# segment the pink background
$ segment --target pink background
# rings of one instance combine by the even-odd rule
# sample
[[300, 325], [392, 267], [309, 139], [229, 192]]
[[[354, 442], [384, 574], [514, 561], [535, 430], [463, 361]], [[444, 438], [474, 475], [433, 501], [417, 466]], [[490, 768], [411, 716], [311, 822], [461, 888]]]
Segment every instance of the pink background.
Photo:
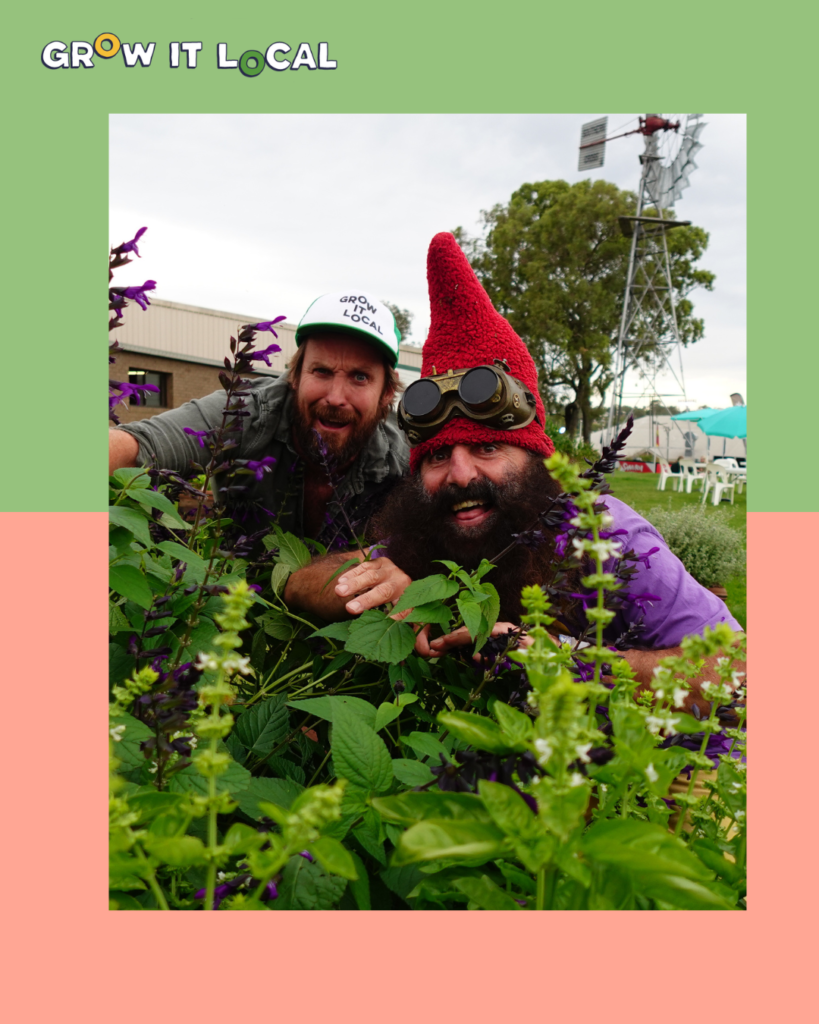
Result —
[[811, 700], [816, 670], [810, 651], [815, 624], [796, 636], [790, 616], [803, 621], [816, 605], [800, 564], [811, 565], [819, 515], [804, 513], [749, 514], [749, 629], [754, 717], [751, 736], [751, 909], [745, 914], [665, 913], [441, 914], [434, 912], [210, 915], [108, 912], [106, 886], [106, 515], [93, 513], [5, 513], [6, 545], [3, 629], [6, 702], [3, 899], [5, 964], [15, 984], [7, 1019], [22, 1022], [61, 1020], [131, 1022], [228, 1014], [232, 1019], [402, 1021], [548, 1019], [565, 1009], [573, 1020], [682, 1021], [743, 1013], [761, 1021], [803, 1021], [816, 955], [811, 907], [815, 904], [815, 782], [806, 763], [814, 726]]

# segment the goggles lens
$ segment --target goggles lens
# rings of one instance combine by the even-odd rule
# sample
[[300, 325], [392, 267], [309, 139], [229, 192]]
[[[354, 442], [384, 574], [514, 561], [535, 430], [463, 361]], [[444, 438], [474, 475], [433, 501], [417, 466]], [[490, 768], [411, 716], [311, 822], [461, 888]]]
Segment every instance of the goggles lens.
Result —
[[429, 379], [421, 379], [410, 385], [403, 397], [403, 404], [406, 411], [410, 416], [417, 418], [427, 417], [436, 411], [441, 402], [442, 394], [437, 384]]
[[491, 368], [487, 366], [481, 366], [472, 369], [462, 378], [458, 389], [461, 398], [469, 407], [480, 408], [491, 402], [489, 401], [503, 389], [498, 374]]

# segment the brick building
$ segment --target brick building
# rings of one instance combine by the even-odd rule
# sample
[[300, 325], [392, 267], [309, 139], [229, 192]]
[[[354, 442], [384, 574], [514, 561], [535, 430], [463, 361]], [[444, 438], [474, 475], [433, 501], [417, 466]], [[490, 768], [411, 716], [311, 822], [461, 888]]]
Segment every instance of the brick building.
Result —
[[[193, 398], [202, 397], [221, 387], [217, 376], [229, 352], [229, 341], [240, 325], [262, 321], [270, 317], [233, 314], [155, 298], [144, 313], [133, 302], [125, 311], [124, 325], [112, 334], [120, 342], [115, 363], [110, 366], [110, 375], [113, 380], [152, 384], [159, 387], [159, 393], [148, 393], [147, 404], [118, 405], [116, 411], [122, 423], [128, 423], [183, 404]], [[259, 363], [261, 371], [250, 376], [280, 376], [295, 351], [295, 325], [283, 322], [276, 325], [281, 352], [271, 357], [271, 368]], [[421, 375], [421, 348], [402, 344], [399, 353], [398, 375], [406, 386]], [[276, 339], [266, 333], [260, 336], [263, 348]]]

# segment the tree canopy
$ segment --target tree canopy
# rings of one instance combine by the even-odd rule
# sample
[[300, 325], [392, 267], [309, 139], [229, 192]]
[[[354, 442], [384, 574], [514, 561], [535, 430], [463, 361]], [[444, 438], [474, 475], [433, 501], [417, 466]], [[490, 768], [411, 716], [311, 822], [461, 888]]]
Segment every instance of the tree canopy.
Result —
[[[607, 182], [586, 180], [571, 185], [564, 181], [527, 182], [514, 192], [510, 200], [481, 213], [486, 232], [483, 238], [469, 238], [460, 227], [454, 231], [494, 304], [526, 343], [538, 368], [540, 389], [548, 411], [564, 413], [567, 430], [574, 434], [582, 424], [582, 437], [588, 442], [593, 428], [595, 395], [602, 402], [606, 388], [611, 384], [613, 357], [617, 343], [631, 240], [623, 234], [618, 218], [636, 211], [636, 195]], [[703, 337], [704, 322], [694, 316], [689, 294], [694, 287], [713, 288], [714, 274], [695, 266], [708, 244], [708, 233], [693, 225], [667, 232], [679, 332], [684, 345]], [[646, 359], [652, 356], [651, 345], [642, 347], [639, 358]]]

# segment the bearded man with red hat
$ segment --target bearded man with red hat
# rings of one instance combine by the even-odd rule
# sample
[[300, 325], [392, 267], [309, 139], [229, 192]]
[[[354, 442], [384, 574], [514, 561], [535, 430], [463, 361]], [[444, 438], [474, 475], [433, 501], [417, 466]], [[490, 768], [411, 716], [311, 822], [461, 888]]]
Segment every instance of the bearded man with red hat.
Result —
[[[542, 464], [555, 448], [544, 430], [545, 410], [537, 388], [537, 369], [524, 343], [494, 307], [451, 233], [435, 235], [427, 256], [432, 325], [423, 350], [422, 378], [406, 389], [397, 417], [410, 442], [410, 475], [393, 490], [369, 529], [370, 539], [386, 544], [383, 555], [347, 571], [337, 579], [334, 591], [322, 586], [348, 553], [319, 560], [289, 578], [287, 601], [334, 621], [398, 599], [411, 581], [441, 571], [437, 559], [450, 559], [470, 570], [506, 551], [490, 577], [502, 600], [496, 634], [506, 633], [520, 623], [522, 587], [550, 580], [557, 542], [554, 534], [536, 547], [519, 544], [508, 550], [512, 536], [529, 530], [560, 490]], [[691, 577], [654, 528], [627, 505], [608, 494], [604, 499], [624, 549], [636, 551], [639, 567], [630, 588], [643, 599], [624, 605], [605, 634], [612, 640], [632, 630], [640, 645], [624, 652], [641, 683], [649, 683], [660, 658], [678, 651], [682, 637], [723, 621], [739, 632], [741, 628], [722, 602]], [[430, 658], [471, 641], [465, 628], [429, 642], [429, 626], [419, 633], [415, 650]], [[697, 686], [685, 705], [696, 703], [701, 712], [707, 708]], [[699, 683], [718, 680], [708, 664]], [[570, 630], [582, 629], [586, 619], [580, 608], [577, 623], [566, 626]]]

